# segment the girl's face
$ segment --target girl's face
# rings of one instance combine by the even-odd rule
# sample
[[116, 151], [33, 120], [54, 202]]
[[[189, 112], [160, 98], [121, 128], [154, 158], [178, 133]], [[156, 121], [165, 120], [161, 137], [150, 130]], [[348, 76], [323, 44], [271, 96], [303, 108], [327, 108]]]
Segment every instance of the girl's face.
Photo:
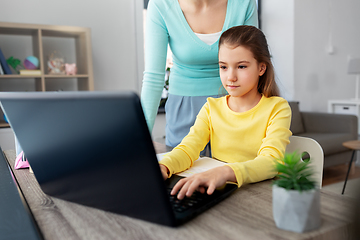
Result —
[[266, 70], [266, 63], [258, 63], [254, 57], [251, 51], [244, 47], [240, 46], [234, 48], [226, 44], [221, 44], [219, 51], [219, 58], [220, 76], [223, 86], [232, 97], [238, 97], [242, 98], [259, 94], [257, 89], [259, 77], [263, 75]]

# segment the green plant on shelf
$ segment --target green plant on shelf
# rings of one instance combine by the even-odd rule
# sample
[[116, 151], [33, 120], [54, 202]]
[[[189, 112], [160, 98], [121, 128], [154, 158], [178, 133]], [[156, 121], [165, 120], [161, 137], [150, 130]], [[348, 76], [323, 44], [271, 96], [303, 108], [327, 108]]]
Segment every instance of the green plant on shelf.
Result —
[[12, 56], [10, 57], [6, 60], [7, 64], [11, 66], [15, 71], [18, 74], [20, 74], [20, 69], [24, 69], [24, 67], [21, 62], [21, 60], [17, 59], [16, 59]]

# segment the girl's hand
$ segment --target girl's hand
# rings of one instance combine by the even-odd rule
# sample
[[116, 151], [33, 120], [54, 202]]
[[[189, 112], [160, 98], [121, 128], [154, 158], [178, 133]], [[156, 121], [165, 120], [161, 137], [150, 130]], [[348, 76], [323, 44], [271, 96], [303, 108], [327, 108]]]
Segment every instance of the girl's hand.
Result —
[[218, 167], [207, 171], [202, 173], [195, 174], [189, 177], [181, 179], [177, 183], [173, 188], [170, 195], [175, 195], [179, 191], [177, 198], [180, 200], [184, 198], [185, 196], [190, 197], [196, 189], [202, 193], [205, 193], [205, 188], [208, 187], [206, 192], [209, 196], [214, 192], [216, 188], [223, 186], [228, 181], [236, 182], [236, 178], [234, 173], [232, 169], [228, 166], [221, 166], [223, 167]]
[[160, 168], [162, 175], [165, 181], [167, 179], [169, 175], [169, 171], [167, 167], [164, 165], [160, 164]]

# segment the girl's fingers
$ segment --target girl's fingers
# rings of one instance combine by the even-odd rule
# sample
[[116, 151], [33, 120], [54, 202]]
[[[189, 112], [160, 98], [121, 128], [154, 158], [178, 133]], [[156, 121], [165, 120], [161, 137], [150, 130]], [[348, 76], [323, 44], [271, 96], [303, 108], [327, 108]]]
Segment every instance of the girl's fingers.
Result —
[[194, 180], [193, 178], [189, 178], [183, 186], [179, 192], [178, 197], [178, 199], [182, 199], [186, 196], [191, 196], [193, 192], [193, 191], [197, 188], [193, 189], [194, 184]]
[[198, 179], [194, 179], [188, 186], [188, 188], [186, 192], [186, 196], [189, 197], [193, 194], [195, 190], [197, 190], [201, 185], [202, 187], [202, 184], [200, 180]]
[[205, 193], [205, 187], [201, 186], [199, 186], [198, 191], [203, 194]]
[[171, 192], [172, 195], [175, 195], [177, 192], [177, 198], [180, 200], [184, 198], [186, 196], [190, 197], [195, 190], [198, 189], [199, 185], [199, 181], [196, 180], [196, 179], [189, 177], [191, 178], [186, 178], [182, 179], [176, 184]]
[[210, 195], [215, 191], [216, 187], [216, 185], [212, 182], [209, 186], [207, 192], [208, 195]]
[[185, 179], [182, 179], [178, 181], [173, 188], [171, 192], [171, 195], [175, 195], [182, 187], [185, 183], [185, 181], [184, 181]]
[[189, 197], [197, 190], [201, 192], [201, 193], [205, 193], [205, 192], [209, 195], [213, 194], [216, 188], [217, 184], [219, 184], [223, 181], [221, 179], [217, 178], [214, 179], [213, 174], [210, 174], [213, 177], [209, 177], [209, 174], [210, 173], [204, 173], [200, 174], [197, 174], [190, 177], [184, 178], [178, 181], [176, 185], [172, 188], [171, 195], [176, 195], [177, 193], [177, 198], [180, 200], [184, 198], [185, 196]]

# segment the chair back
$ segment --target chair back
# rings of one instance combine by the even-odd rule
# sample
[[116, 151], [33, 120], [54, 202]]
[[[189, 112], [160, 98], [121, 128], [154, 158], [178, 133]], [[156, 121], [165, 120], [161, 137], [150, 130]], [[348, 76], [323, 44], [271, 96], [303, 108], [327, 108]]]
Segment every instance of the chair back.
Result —
[[290, 136], [289, 141], [290, 139], [290, 143], [289, 143], [286, 148], [286, 152], [289, 153], [296, 151], [300, 154], [306, 153], [310, 157], [310, 161], [309, 166], [313, 167], [314, 175], [314, 179], [318, 184], [319, 190], [322, 186], [323, 170], [324, 159], [324, 155], [323, 150], [319, 143], [313, 139], [312, 138], [296, 136]]

